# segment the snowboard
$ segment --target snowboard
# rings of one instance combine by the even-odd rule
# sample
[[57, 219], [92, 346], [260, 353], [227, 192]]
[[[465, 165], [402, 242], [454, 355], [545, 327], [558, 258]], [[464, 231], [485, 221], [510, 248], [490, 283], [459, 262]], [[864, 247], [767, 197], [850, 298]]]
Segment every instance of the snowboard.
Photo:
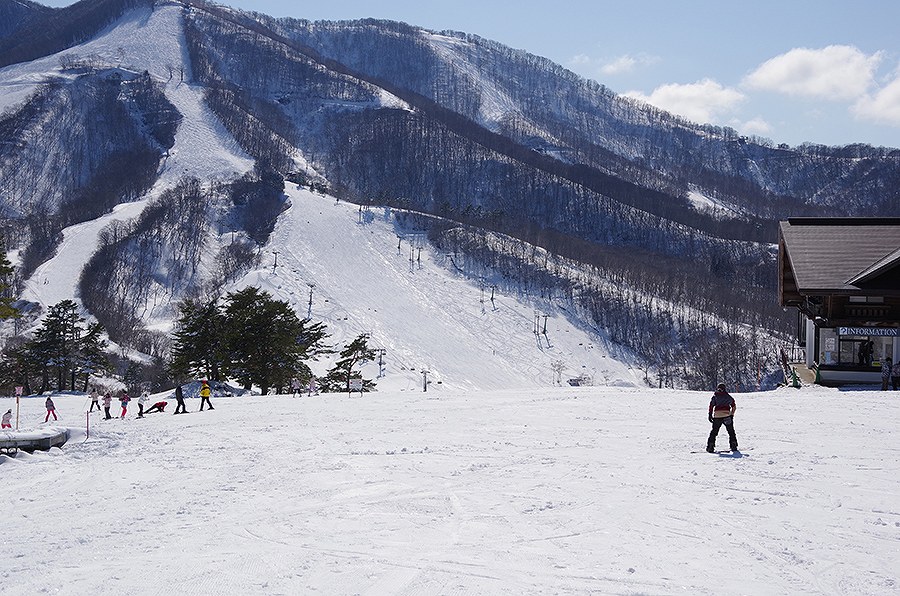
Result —
[[737, 456], [746, 455], [744, 452], [750, 449], [740, 449], [733, 452], [729, 449], [725, 450], [717, 450], [713, 452], [708, 452], [705, 450], [699, 450], [691, 451], [691, 453], [706, 453], [722, 455], [731, 455], [737, 457]]

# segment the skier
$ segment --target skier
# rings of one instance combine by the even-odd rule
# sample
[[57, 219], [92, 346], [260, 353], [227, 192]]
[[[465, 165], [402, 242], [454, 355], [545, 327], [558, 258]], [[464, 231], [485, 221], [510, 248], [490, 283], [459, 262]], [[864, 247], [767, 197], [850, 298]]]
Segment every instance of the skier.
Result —
[[204, 403], [208, 405], [210, 410], [214, 409], [212, 405], [210, 400], [211, 390], [206, 380], [201, 380], [202, 385], [199, 394], [201, 398], [200, 411], [203, 411], [204, 407]]
[[155, 403], [143, 413], [147, 414], [155, 412], [164, 412], [164, 410], [167, 405], [167, 401], [160, 401]]
[[107, 391], [103, 399], [103, 405], [105, 413], [105, 419], [107, 420], [111, 419], [110, 409], [112, 400], [111, 392]]
[[91, 412], [94, 410], [94, 406], [96, 406], [97, 412], [101, 410], [99, 402], [99, 393], [96, 388], [92, 388], [91, 395], [90, 393], [91, 399], [91, 404], [89, 412]]
[[719, 383], [710, 402], [708, 419], [712, 425], [712, 429], [708, 439], [706, 450], [711, 453], [715, 452], [715, 441], [720, 428], [724, 424], [729, 436], [729, 443], [731, 451], [738, 451], [738, 443], [733, 425], [733, 416], [736, 409], [735, 399], [726, 391], [726, 387], [724, 383]]
[[144, 418], [144, 404], [148, 401], [149, 397], [149, 392], [145, 390], [139, 395], [138, 402], [139, 412], [137, 418]]
[[181, 385], [177, 385], [175, 391], [175, 397], [177, 402], [176, 409], [174, 414], [183, 413], [187, 413], [187, 412], [184, 400], [183, 391]]
[[55, 420], [59, 420], [55, 412], [55, 405], [52, 399], [48, 396], [45, 402], [45, 406], [47, 410], [47, 413], [45, 419], [45, 424], [49, 419], [50, 415], [52, 414]]
[[122, 410], [120, 418], [123, 419], [125, 418], [127, 411], [127, 406], [131, 399], [126, 391], [123, 390], [119, 400], [121, 404]]
[[11, 429], [11, 421], [12, 413], [10, 408], [6, 413], [3, 414], [2, 419], [2, 426], [0, 428], [7, 429], [7, 428]]
[[296, 398], [300, 392], [301, 384], [299, 379], [294, 379], [292, 382], [292, 397]]

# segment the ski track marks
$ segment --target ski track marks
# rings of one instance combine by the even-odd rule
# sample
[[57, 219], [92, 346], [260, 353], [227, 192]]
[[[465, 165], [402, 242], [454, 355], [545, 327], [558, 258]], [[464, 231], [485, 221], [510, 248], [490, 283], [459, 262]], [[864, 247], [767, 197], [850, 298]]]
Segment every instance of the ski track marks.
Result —
[[[589, 372], [599, 378], [626, 379], [634, 377], [628, 366], [607, 355], [601, 340], [574, 325], [553, 305], [497, 294], [493, 304], [476, 284], [439, 265], [426, 242], [419, 254], [414, 234], [404, 236], [399, 243], [389, 209], [376, 209], [360, 214], [359, 207], [305, 191], [289, 188], [290, 208], [279, 217], [263, 266], [235, 284], [235, 290], [255, 285], [292, 304], [296, 310], [326, 323], [333, 344], [344, 345], [361, 333], [370, 333], [370, 345], [386, 349], [387, 379], [378, 379], [379, 387], [412, 389], [422, 387], [424, 370], [428, 370], [433, 389], [470, 389], [546, 386], [552, 379], [551, 361], [565, 361], [568, 376]], [[536, 345], [533, 325], [535, 309], [548, 313], [548, 336], [552, 347]], [[310, 284], [314, 284], [313, 305], [309, 306]], [[410, 250], [415, 250], [415, 260], [410, 262]], [[376, 363], [368, 367], [378, 375]], [[277, 268], [273, 252], [278, 251]]]
[[[197, 399], [188, 399], [189, 416], [151, 414], [142, 420], [94, 420], [90, 438], [52, 451], [3, 459], [0, 469], [9, 487], [0, 500], [5, 556], [0, 567], [5, 594], [33, 594], [52, 591], [99, 594], [288, 594], [316, 592], [326, 594], [715, 594], [723, 591], [758, 594], [885, 594], [897, 592], [900, 520], [896, 489], [900, 403], [872, 391], [863, 398], [883, 413], [876, 428], [866, 414], [848, 410], [848, 396], [826, 391], [738, 395], [737, 433], [754, 457], [737, 459], [691, 454], [707, 438], [706, 393], [585, 388], [444, 393], [438, 397], [410, 392], [380, 392], [353, 399], [341, 395], [214, 398], [216, 410], [199, 413]], [[57, 404], [63, 423], [83, 420], [84, 397], [58, 396]], [[23, 399], [23, 423], [43, 419], [42, 399]], [[874, 429], [887, 446], [880, 452], [865, 451]], [[710, 566], [726, 563], [731, 571], [710, 581]], [[803, 414], [804, 425], [785, 412], [786, 400]]]

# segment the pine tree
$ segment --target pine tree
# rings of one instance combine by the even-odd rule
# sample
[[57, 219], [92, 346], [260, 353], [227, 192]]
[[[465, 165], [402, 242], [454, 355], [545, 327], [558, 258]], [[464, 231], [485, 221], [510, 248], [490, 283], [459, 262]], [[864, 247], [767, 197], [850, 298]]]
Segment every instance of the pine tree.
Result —
[[142, 378], [141, 371], [142, 368], [140, 363], [132, 360], [127, 360], [127, 362], [122, 380], [125, 385], [126, 391], [133, 396], [139, 393], [140, 386]]
[[1, 240], [0, 240], [0, 320], [12, 318], [16, 318], [21, 315], [12, 305], [13, 297], [9, 294], [10, 288], [9, 278], [14, 271], [14, 269], [8, 259]]
[[74, 358], [82, 330], [80, 325], [83, 321], [78, 312], [78, 305], [73, 300], [63, 300], [50, 308], [41, 326], [35, 333], [31, 348], [34, 359], [44, 365], [44, 373], [41, 391], [47, 390], [55, 379], [56, 390], [64, 390], [69, 376], [74, 372]]
[[11, 394], [14, 386], [22, 386], [26, 395], [33, 394], [31, 380], [39, 377], [43, 370], [43, 366], [34, 360], [29, 350], [29, 343], [23, 337], [16, 337], [7, 343], [0, 358], [0, 387], [6, 388], [6, 394]]
[[83, 375], [83, 384], [82, 391], [88, 392], [89, 380], [91, 374], [100, 376], [110, 372], [112, 367], [106, 353], [107, 342], [103, 338], [103, 327], [96, 322], [89, 325], [87, 331], [82, 337], [76, 352], [74, 363], [76, 374]]
[[[323, 391], [345, 391], [349, 393], [351, 379], [357, 379], [362, 378], [361, 372], [353, 370], [356, 366], [374, 360], [376, 351], [368, 346], [368, 338], [367, 334], [361, 334], [339, 353], [339, 358], [333, 368], [329, 370], [323, 383]], [[369, 391], [376, 385], [370, 380], [363, 379], [363, 391]]]
[[264, 395], [270, 387], [280, 388], [288, 386], [293, 378], [309, 378], [309, 368], [303, 363], [304, 359], [312, 358], [327, 351], [324, 341], [327, 336], [324, 325], [299, 319], [287, 303], [273, 299], [269, 294], [256, 288], [251, 287], [227, 296], [225, 310], [225, 359], [224, 366], [227, 376], [235, 378], [248, 390], [253, 384], [259, 386]]
[[33, 339], [24, 345], [20, 354], [24, 354], [29, 363], [25, 370], [33, 367], [41, 371], [41, 393], [55, 385], [56, 390], [75, 389], [77, 375], [85, 375], [84, 388], [90, 374], [101, 374], [108, 371], [110, 366], [104, 351], [107, 344], [103, 338], [103, 328], [97, 323], [90, 324], [86, 329], [82, 327], [84, 320], [79, 314], [77, 304], [71, 300], [64, 300], [50, 307], [41, 327], [35, 332]]
[[181, 379], [198, 375], [213, 381], [220, 381], [222, 365], [224, 357], [224, 340], [225, 318], [217, 298], [206, 303], [194, 300], [186, 300], [179, 304], [180, 316], [177, 321], [170, 363], [170, 369], [174, 377]]

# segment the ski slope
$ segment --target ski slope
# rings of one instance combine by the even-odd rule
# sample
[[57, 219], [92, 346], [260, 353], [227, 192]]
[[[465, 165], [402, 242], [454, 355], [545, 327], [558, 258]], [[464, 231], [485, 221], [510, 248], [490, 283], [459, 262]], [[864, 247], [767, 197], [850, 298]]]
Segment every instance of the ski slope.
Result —
[[[262, 267], [244, 277], [233, 289], [256, 286], [293, 305], [297, 313], [325, 323], [332, 336], [329, 341], [341, 347], [363, 332], [370, 335], [370, 346], [385, 350], [382, 370], [372, 363], [365, 372], [372, 379], [383, 373], [378, 387], [419, 391], [427, 376], [431, 389], [491, 389], [552, 386], [558, 382], [551, 365], [557, 360], [565, 365], [561, 380], [587, 374], [596, 385], [644, 385], [640, 372], [626, 365], [629, 357], [597, 333], [581, 328], [567, 318], [564, 310], [545, 300], [496, 293], [492, 303], [489, 288], [483, 293], [480, 285], [436, 263], [432, 247], [413, 231], [397, 229], [389, 208], [373, 208], [370, 217], [360, 217], [359, 207], [305, 190], [287, 189], [291, 207], [282, 214], [265, 252]], [[536, 311], [539, 316], [541, 334], [534, 333]], [[547, 334], [543, 334], [545, 313]], [[411, 246], [415, 259], [410, 262]]]
[[184, 117], [176, 135], [175, 144], [162, 166], [156, 192], [172, 187], [183, 177], [195, 177], [205, 180], [232, 179], [251, 169], [254, 162], [239, 146], [203, 101], [204, 89], [191, 83], [190, 63], [184, 38], [181, 6], [163, 4], [152, 8], [140, 8], [129, 11], [93, 39], [59, 53], [26, 63], [13, 65], [0, 69], [0, 112], [13, 109], [23, 101], [43, 82], [55, 78], [72, 78], [76, 76], [61, 69], [60, 60], [61, 55], [92, 56], [103, 66], [120, 68], [136, 73], [149, 72], [152, 78], [163, 86], [163, 92]]
[[[132, 203], [119, 205], [113, 212], [97, 219], [72, 226], [63, 230], [63, 240], [54, 257], [39, 266], [26, 283], [22, 298], [39, 303], [44, 309], [65, 299], [79, 300], [77, 285], [81, 271], [97, 248], [99, 233], [112, 221], [124, 221], [138, 217], [149, 201], [187, 177], [195, 177], [205, 182], [234, 179], [253, 168], [253, 161], [239, 146], [203, 101], [203, 88], [190, 84], [190, 69], [183, 33], [180, 6], [162, 5], [152, 10], [146, 8], [131, 10], [94, 39], [60, 53], [99, 57], [102, 62], [136, 72], [148, 71], [183, 117], [175, 136], [175, 143], [162, 163], [157, 181], [145, 198]], [[59, 53], [39, 60], [0, 69], [0, 87], [11, 86], [19, 90], [48, 78], [72, 76], [60, 70]], [[0, 103], [0, 109], [13, 105]]]
[[[90, 438], [84, 441], [85, 397], [55, 397], [61, 422], [82, 431], [60, 450], [0, 459], [5, 489], [0, 494], [2, 593], [13, 596], [48, 593], [108, 595], [317, 594], [421, 595], [426, 594], [883, 595], [900, 594], [900, 400], [892, 393], [811, 388], [737, 395], [736, 427], [744, 457], [700, 454], [709, 428], [705, 415], [710, 393], [592, 387], [499, 391], [384, 391], [351, 398], [341, 395], [212, 398], [216, 410], [199, 413], [197, 399], [188, 399], [189, 415], [153, 414], [136, 421], [133, 402], [126, 420], [92, 421]], [[23, 427], [44, 420], [43, 398], [22, 400]], [[11, 399], [1, 399], [0, 410], [15, 406]]]

